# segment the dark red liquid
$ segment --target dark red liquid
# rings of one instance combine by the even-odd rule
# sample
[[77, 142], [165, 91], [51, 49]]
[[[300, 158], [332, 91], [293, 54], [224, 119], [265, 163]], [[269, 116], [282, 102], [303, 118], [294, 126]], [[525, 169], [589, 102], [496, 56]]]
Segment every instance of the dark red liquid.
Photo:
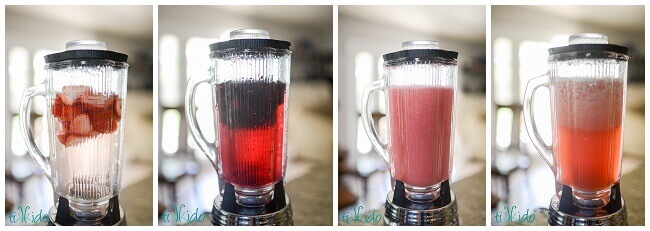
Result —
[[235, 82], [229, 81], [216, 85], [217, 140], [218, 139], [217, 149], [220, 156], [219, 160], [222, 179], [226, 182], [239, 187], [252, 188], [258, 188], [276, 183], [283, 179], [284, 129], [284, 121], [285, 83], [277, 82], [268, 83], [262, 82]]

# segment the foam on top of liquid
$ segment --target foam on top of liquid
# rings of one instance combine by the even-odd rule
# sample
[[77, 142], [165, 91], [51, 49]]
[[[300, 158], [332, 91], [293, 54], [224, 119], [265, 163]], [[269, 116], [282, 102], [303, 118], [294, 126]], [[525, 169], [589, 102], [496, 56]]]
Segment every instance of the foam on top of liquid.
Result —
[[554, 97], [554, 104], [557, 122], [559, 126], [585, 130], [597, 130], [609, 129], [622, 125], [623, 107], [623, 97], [624, 81], [610, 78], [604, 79], [582, 78], [575, 78], [556, 81], [552, 86], [552, 97]]

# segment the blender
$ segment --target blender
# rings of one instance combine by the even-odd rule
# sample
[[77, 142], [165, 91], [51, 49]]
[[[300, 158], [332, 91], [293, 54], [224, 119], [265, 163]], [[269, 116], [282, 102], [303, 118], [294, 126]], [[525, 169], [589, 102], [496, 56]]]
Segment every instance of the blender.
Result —
[[[198, 81], [191, 77], [188, 82], [185, 100], [186, 114], [191, 135], [217, 171], [219, 180], [219, 193], [214, 200], [211, 223], [216, 226], [229, 225], [293, 225], [290, 199], [285, 193], [285, 171], [286, 167], [288, 95], [290, 76], [290, 42], [271, 39], [268, 31], [257, 29], [241, 29], [230, 32], [230, 40], [210, 44], [211, 58], [210, 78]], [[195, 89], [202, 83], [208, 83], [211, 87], [214, 110], [214, 126], [216, 137], [216, 143], [209, 142], [200, 131], [195, 113]]]
[[[54, 192], [55, 204], [49, 211], [50, 225], [126, 225], [124, 210], [119, 204], [123, 149], [123, 133], [127, 76], [127, 55], [108, 50], [104, 42], [92, 40], [78, 40], [66, 43], [66, 51], [45, 55], [46, 65], [44, 83], [26, 89], [21, 100], [20, 113], [20, 127], [30, 155], [53, 186]], [[45, 156], [36, 145], [30, 125], [29, 103], [34, 96], [45, 96], [47, 104], [47, 111], [46, 115], [49, 133], [49, 153]]]
[[[554, 173], [556, 193], [550, 201], [548, 225], [627, 225], [627, 214], [624, 200], [621, 195], [620, 185], [625, 109], [625, 99], [628, 56], [628, 48], [608, 43], [607, 35], [595, 33], [584, 33], [570, 36], [568, 46], [549, 48], [549, 70], [546, 74], [529, 80], [524, 97], [524, 117], [526, 129], [533, 144]], [[552, 146], [546, 145], [538, 132], [532, 110], [534, 93], [540, 87], [546, 87], [550, 91], [552, 131]]]
[[[384, 220], [387, 225], [458, 225], [457, 203], [449, 182], [451, 174], [454, 130], [454, 117], [458, 72], [457, 52], [440, 49], [436, 41], [423, 40], [402, 42], [402, 50], [385, 54], [383, 66], [384, 74], [383, 78], [367, 85], [362, 96], [362, 122], [373, 147], [386, 163], [390, 171], [392, 188], [386, 199]], [[387, 144], [382, 143], [374, 127], [370, 104], [372, 92], [380, 90], [386, 92], [386, 98], [389, 136]]]

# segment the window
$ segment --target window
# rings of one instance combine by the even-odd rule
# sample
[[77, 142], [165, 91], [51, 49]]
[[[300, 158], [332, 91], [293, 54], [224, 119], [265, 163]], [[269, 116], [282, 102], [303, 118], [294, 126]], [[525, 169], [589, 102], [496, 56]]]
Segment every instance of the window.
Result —
[[15, 115], [12, 119], [11, 124], [11, 149], [13, 154], [18, 156], [22, 156], [26, 154], [27, 154], [27, 147], [24, 141], [23, 140], [22, 134], [20, 128], [19, 120], [19, 116]]
[[512, 109], [506, 107], [502, 107], [497, 110], [496, 117], [496, 143], [497, 147], [501, 150], [506, 150], [511, 146], [513, 115]]
[[[34, 85], [43, 83], [45, 76], [45, 63], [44, 56], [55, 52], [50, 50], [39, 49], [34, 53], [33, 60], [32, 65], [33, 63], [33, 83]], [[35, 113], [39, 115], [45, 115], [46, 102], [44, 97], [34, 97], [32, 105]]]
[[[519, 73], [520, 77], [519, 98], [519, 102], [522, 103], [526, 85], [530, 79], [547, 73], [548, 69], [547, 58], [548, 60], [548, 49], [551, 43], [545, 42], [524, 41], [520, 44], [519, 53]], [[549, 89], [542, 87], [536, 91], [533, 101], [534, 101], [532, 110], [536, 117], [536, 125], [541, 137], [547, 144], [551, 144], [552, 140], [550, 101]], [[524, 120], [520, 120], [520, 131], [525, 132]]]
[[[185, 52], [186, 58], [186, 70], [188, 78], [204, 79], [209, 78], [209, 69], [211, 65], [209, 55], [210, 54], [209, 45], [219, 41], [216, 39], [212, 39], [196, 37], [193, 37], [187, 40]], [[196, 118], [203, 133], [207, 140], [210, 141], [214, 140], [215, 135], [214, 124], [212, 94], [212, 90], [209, 85], [203, 84], [196, 88], [196, 97], [195, 95], [197, 109], [196, 114]], [[196, 145], [193, 138], [190, 143], [192, 147]]]
[[373, 55], [368, 52], [360, 52], [355, 55], [354, 67], [355, 69], [356, 91], [356, 104], [357, 112], [362, 112], [361, 103], [361, 99], [365, 86], [373, 81]]
[[9, 84], [10, 86], [9, 91], [10, 95], [9, 96], [10, 111], [15, 114], [19, 114], [20, 101], [22, 94], [25, 89], [29, 87], [30, 82], [29, 73], [29, 53], [27, 49], [22, 47], [14, 47], [9, 50], [8, 55], [8, 62]]
[[512, 59], [512, 43], [510, 39], [504, 38], [498, 38], [494, 40], [493, 61], [493, 65], [494, 69], [493, 74], [493, 88], [494, 102], [499, 105], [511, 105], [514, 101], [512, 67], [513, 66]]
[[369, 153], [372, 149], [372, 145], [367, 135], [362, 123], [362, 119], [360, 115], [358, 118], [357, 125], [357, 140], [356, 145], [357, 143], [357, 149], [360, 153], [365, 154]]
[[547, 72], [548, 68], [547, 62], [548, 56], [548, 49], [551, 43], [545, 42], [523, 41], [519, 47], [519, 80], [520, 84], [519, 89], [519, 103], [521, 104], [523, 101], [523, 97], [526, 85], [530, 79], [544, 74]]
[[[356, 54], [354, 65], [355, 69], [356, 99], [355, 103], [358, 117], [357, 126], [357, 150], [362, 154], [366, 154], [371, 152], [373, 148], [370, 140], [366, 134], [365, 130], [363, 127], [361, 114], [362, 110], [361, 98], [365, 87], [370, 83], [378, 79], [383, 78], [383, 58], [381, 55], [377, 58], [377, 62], [373, 63], [373, 55], [369, 52], [363, 51]], [[373, 115], [375, 127], [379, 136], [382, 141], [386, 141], [388, 136], [388, 124], [386, 116], [386, 94], [382, 91], [376, 91], [371, 97], [370, 107], [371, 109], [370, 113], [380, 113], [379, 119]], [[372, 71], [376, 67], [376, 72]]]
[[162, 117], [162, 125], [161, 142], [163, 153], [170, 155], [174, 154], [178, 151], [179, 147], [179, 136], [180, 130], [181, 116], [179, 111], [175, 109], [168, 109], [163, 112]]
[[179, 77], [179, 41], [177, 37], [173, 35], [166, 34], [161, 36], [159, 42], [159, 101], [162, 106], [167, 107], [177, 107], [182, 105], [183, 97], [183, 91], [182, 86], [184, 86]]
[[196, 37], [192, 37], [187, 40], [185, 52], [186, 58], [186, 78], [198, 78], [203, 79], [208, 77], [209, 75], [210, 62], [209, 55], [210, 54], [209, 45], [219, 41], [215, 39], [202, 38]]
[[[379, 92], [378, 92], [375, 98], [378, 111], [383, 114], [385, 115], [386, 113], [386, 97], [385, 92], [381, 91]], [[378, 79], [382, 79], [384, 78], [384, 74], [383, 63], [384, 61], [382, 56], [380, 55], [377, 62], [377, 67]]]

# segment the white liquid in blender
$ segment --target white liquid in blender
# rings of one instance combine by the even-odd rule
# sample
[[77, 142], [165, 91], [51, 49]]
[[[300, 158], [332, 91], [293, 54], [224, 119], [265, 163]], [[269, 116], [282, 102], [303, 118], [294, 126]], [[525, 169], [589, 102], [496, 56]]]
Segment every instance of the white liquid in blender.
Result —
[[82, 202], [98, 202], [105, 201], [116, 194], [117, 190], [115, 186], [119, 178], [115, 174], [117, 165], [114, 162], [118, 160], [118, 145], [119, 140], [118, 136], [114, 133], [110, 134], [102, 134], [89, 138], [82, 138], [77, 144], [67, 147], [58, 144], [55, 151], [55, 161], [58, 174], [58, 192], [63, 194], [62, 196], [71, 200], [76, 200]]

